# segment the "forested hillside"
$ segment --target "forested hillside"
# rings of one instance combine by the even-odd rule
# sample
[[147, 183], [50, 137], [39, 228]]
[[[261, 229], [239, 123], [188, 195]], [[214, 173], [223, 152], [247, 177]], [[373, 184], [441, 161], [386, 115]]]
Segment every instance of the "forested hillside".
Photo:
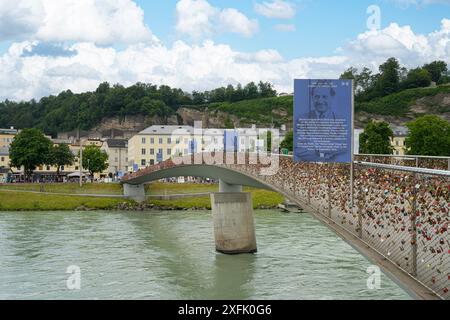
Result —
[[[180, 113], [186, 114], [186, 110], [193, 114], [189, 121], [194, 117], [198, 120], [205, 116], [216, 118], [214, 123], [226, 127], [255, 124], [280, 126], [291, 123], [293, 110], [293, 96], [277, 97], [277, 93], [270, 83], [251, 83], [244, 85], [222, 87], [209, 91], [188, 93], [176, 88], [140, 83], [127, 87], [117, 84], [112, 86], [106, 82], [101, 84], [94, 92], [75, 94], [68, 90], [54, 96], [44, 97], [38, 101], [18, 102], [5, 101], [0, 103], [0, 127], [14, 126], [18, 128], [36, 127], [54, 136], [59, 132], [71, 131], [77, 128], [88, 130], [100, 125], [105, 120], [115, 118], [121, 121], [128, 117], [155, 118], [162, 123], [171, 118], [171, 122], [184, 120]], [[426, 113], [441, 114], [448, 120], [450, 116], [450, 76], [446, 63], [442, 61], [435, 61], [418, 68], [407, 70], [394, 58], [390, 58], [379, 67], [379, 73], [374, 73], [367, 68], [360, 70], [351, 67], [341, 75], [340, 79], [353, 79], [355, 83], [355, 105], [357, 125], [362, 125], [368, 118], [380, 118], [401, 123]]]

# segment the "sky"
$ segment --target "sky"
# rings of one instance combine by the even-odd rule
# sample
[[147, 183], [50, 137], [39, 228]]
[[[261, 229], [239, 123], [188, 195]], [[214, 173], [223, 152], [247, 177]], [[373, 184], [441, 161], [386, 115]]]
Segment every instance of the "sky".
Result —
[[207, 90], [231, 84], [265, 81], [271, 82], [279, 92], [292, 92], [294, 78], [336, 78], [350, 66], [361, 68], [367, 66], [376, 72], [380, 63], [393, 56], [409, 69], [434, 60], [443, 60], [450, 63], [450, 0], [187, 0], [168, 0], [162, 1], [134, 0], [0, 0], [0, 101], [7, 99], [17, 101], [36, 99], [69, 89], [76, 93], [95, 90], [101, 82], [119, 83], [126, 86], [139, 82], [168, 85], [181, 88], [186, 91]]

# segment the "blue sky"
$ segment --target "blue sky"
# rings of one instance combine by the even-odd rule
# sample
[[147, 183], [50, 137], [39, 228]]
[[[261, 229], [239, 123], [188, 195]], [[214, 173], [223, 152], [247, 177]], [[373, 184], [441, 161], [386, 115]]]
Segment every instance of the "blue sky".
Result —
[[[214, 38], [215, 41], [229, 44], [234, 48], [241, 51], [255, 51], [265, 49], [269, 47], [276, 49], [287, 58], [294, 58], [300, 56], [321, 56], [331, 54], [346, 41], [365, 31], [367, 17], [366, 10], [370, 5], [375, 4], [381, 8], [381, 28], [385, 27], [394, 22], [403, 25], [410, 25], [416, 33], [429, 33], [439, 28], [441, 19], [450, 17], [450, 5], [442, 3], [423, 5], [402, 5], [395, 1], [354, 0], [292, 1], [298, 8], [295, 18], [286, 20], [263, 18], [254, 11], [254, 4], [258, 1], [246, 0], [210, 0], [211, 5], [222, 8], [231, 7], [236, 8], [246, 14], [249, 18], [258, 19], [260, 24], [260, 32], [249, 41], [237, 35], [229, 34], [220, 35]], [[175, 30], [176, 18], [175, 8], [177, 1], [173, 0], [157, 1], [140, 0], [136, 1], [145, 13], [145, 22], [156, 35], [167, 45], [179, 38]], [[297, 31], [284, 33], [274, 30], [274, 26], [279, 23], [291, 23], [295, 25]]]
[[[78, 92], [95, 89], [101, 81], [129, 85], [138, 81], [180, 87], [186, 91], [211, 89], [219, 86], [260, 80], [272, 82], [279, 91], [291, 91], [293, 78], [321, 77], [336, 77], [350, 66], [362, 67], [367, 66], [376, 71], [379, 64], [394, 55], [404, 66], [411, 68], [438, 59], [450, 62], [450, 0], [180, 0], [151, 1], [145, 0], [95, 0], [89, 1], [67, 0], [0, 0], [0, 99], [24, 100], [57, 93], [66, 89]], [[380, 27], [369, 31], [367, 8], [375, 4], [380, 10]]]

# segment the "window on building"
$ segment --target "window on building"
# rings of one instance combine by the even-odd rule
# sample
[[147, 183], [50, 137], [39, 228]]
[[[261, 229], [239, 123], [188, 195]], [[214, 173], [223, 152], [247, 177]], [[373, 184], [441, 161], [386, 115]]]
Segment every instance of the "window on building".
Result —
[[400, 141], [396, 140], [396, 146], [399, 146], [399, 142]]
[[150, 149], [150, 155], [154, 155], [154, 149], [152, 149], [154, 148]]
[[76, 171], [80, 169], [79, 168], [78, 166], [75, 166], [75, 169]]
[[168, 148], [167, 151], [167, 155], [169, 155], [170, 157], [171, 153], [171, 148]]
[[141, 151], [141, 154], [144, 155], [146, 154], [146, 150], [144, 147]]
[[50, 166], [47, 166], [46, 169], [48, 171], [50, 171]]
[[151, 159], [150, 161], [150, 165], [154, 165], [155, 163], [154, 159]]
[[167, 143], [170, 144], [171, 144], [171, 138], [169, 138], [171, 137], [167, 138]]
[[159, 144], [163, 144], [163, 138], [159, 138]]
[[163, 149], [159, 148], [161, 149], [158, 149], [158, 154], [163, 154]]
[[154, 138], [151, 138], [150, 141], [151, 144], [154, 144]]
[[144, 166], [146, 165], [146, 160], [144, 159], [141, 160], [141, 165]]
[[63, 166], [61, 166], [61, 171], [64, 171], [65, 169], [65, 167]]
[[3, 157], [1, 157], [1, 161], [4, 162], [5, 160], [5, 158]]
[[142, 140], [142, 144], [145, 144], [146, 142], [146, 138], [143, 137]]
[[128, 162], [128, 157], [126, 157], [125, 160], [125, 162]]
[[116, 156], [115, 158], [115, 162], [118, 162], [118, 158]]
[[180, 138], [177, 138], [176, 140], [176, 144], [180, 144]]

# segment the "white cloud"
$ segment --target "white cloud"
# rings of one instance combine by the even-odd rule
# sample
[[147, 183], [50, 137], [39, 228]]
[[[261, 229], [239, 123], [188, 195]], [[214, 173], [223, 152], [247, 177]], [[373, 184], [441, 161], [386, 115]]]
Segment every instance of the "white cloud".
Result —
[[110, 47], [99, 46], [92, 43], [80, 42], [61, 48], [72, 54], [50, 55], [42, 55], [22, 54], [39, 47], [39, 43], [28, 41], [14, 43], [5, 54], [0, 56], [0, 99], [26, 100], [60, 92], [67, 89], [78, 92], [95, 90], [100, 82], [120, 83], [127, 86], [139, 81], [156, 84], [165, 84], [188, 91], [197, 90], [205, 90], [229, 84], [246, 83], [253, 81], [269, 81], [281, 92], [292, 92], [293, 78], [314, 78], [337, 77], [349, 66], [367, 66], [377, 69], [379, 64], [393, 56], [398, 57], [402, 63], [411, 68], [438, 59], [450, 62], [450, 19], [443, 19], [440, 28], [432, 33], [423, 35], [414, 33], [410, 26], [400, 26], [395, 23], [380, 31], [368, 31], [359, 35], [344, 46], [334, 56], [296, 58], [290, 60], [284, 59], [277, 50], [269, 49], [252, 52], [241, 52], [234, 50], [228, 45], [205, 41], [201, 44], [188, 44], [183, 41], [177, 41], [170, 47], [157, 43], [142, 43], [131, 45], [121, 50]]
[[212, 6], [207, 0], [180, 0], [176, 6], [177, 22], [176, 29], [179, 33], [188, 35], [197, 41], [203, 38], [208, 38], [218, 33], [222, 33], [229, 32], [239, 34], [245, 37], [250, 37], [259, 31], [258, 21], [249, 18], [239, 11], [233, 8], [220, 9]]
[[127, 44], [141, 42], [158, 41], [143, 23], [144, 12], [131, 0], [47, 0], [0, 0], [0, 40], [13, 39], [24, 37], [35, 40], [48, 41], [58, 41], [93, 42], [103, 45], [108, 45], [114, 43], [123, 43]]
[[17, 40], [17, 38], [33, 35], [43, 22], [42, 19], [42, 15], [44, 14], [42, 5], [39, 1], [31, 0], [20, 0], [16, 1], [4, 0], [0, 0], [0, 41], [5, 40]]
[[255, 11], [259, 14], [269, 18], [284, 19], [290, 19], [294, 17], [296, 13], [296, 9], [294, 4], [288, 1], [278, 0], [274, 0], [270, 2], [265, 1], [262, 3], [256, 3], [254, 6]]
[[278, 24], [273, 27], [278, 31], [285, 32], [292, 32], [296, 31], [296, 29], [295, 25], [291, 24]]

